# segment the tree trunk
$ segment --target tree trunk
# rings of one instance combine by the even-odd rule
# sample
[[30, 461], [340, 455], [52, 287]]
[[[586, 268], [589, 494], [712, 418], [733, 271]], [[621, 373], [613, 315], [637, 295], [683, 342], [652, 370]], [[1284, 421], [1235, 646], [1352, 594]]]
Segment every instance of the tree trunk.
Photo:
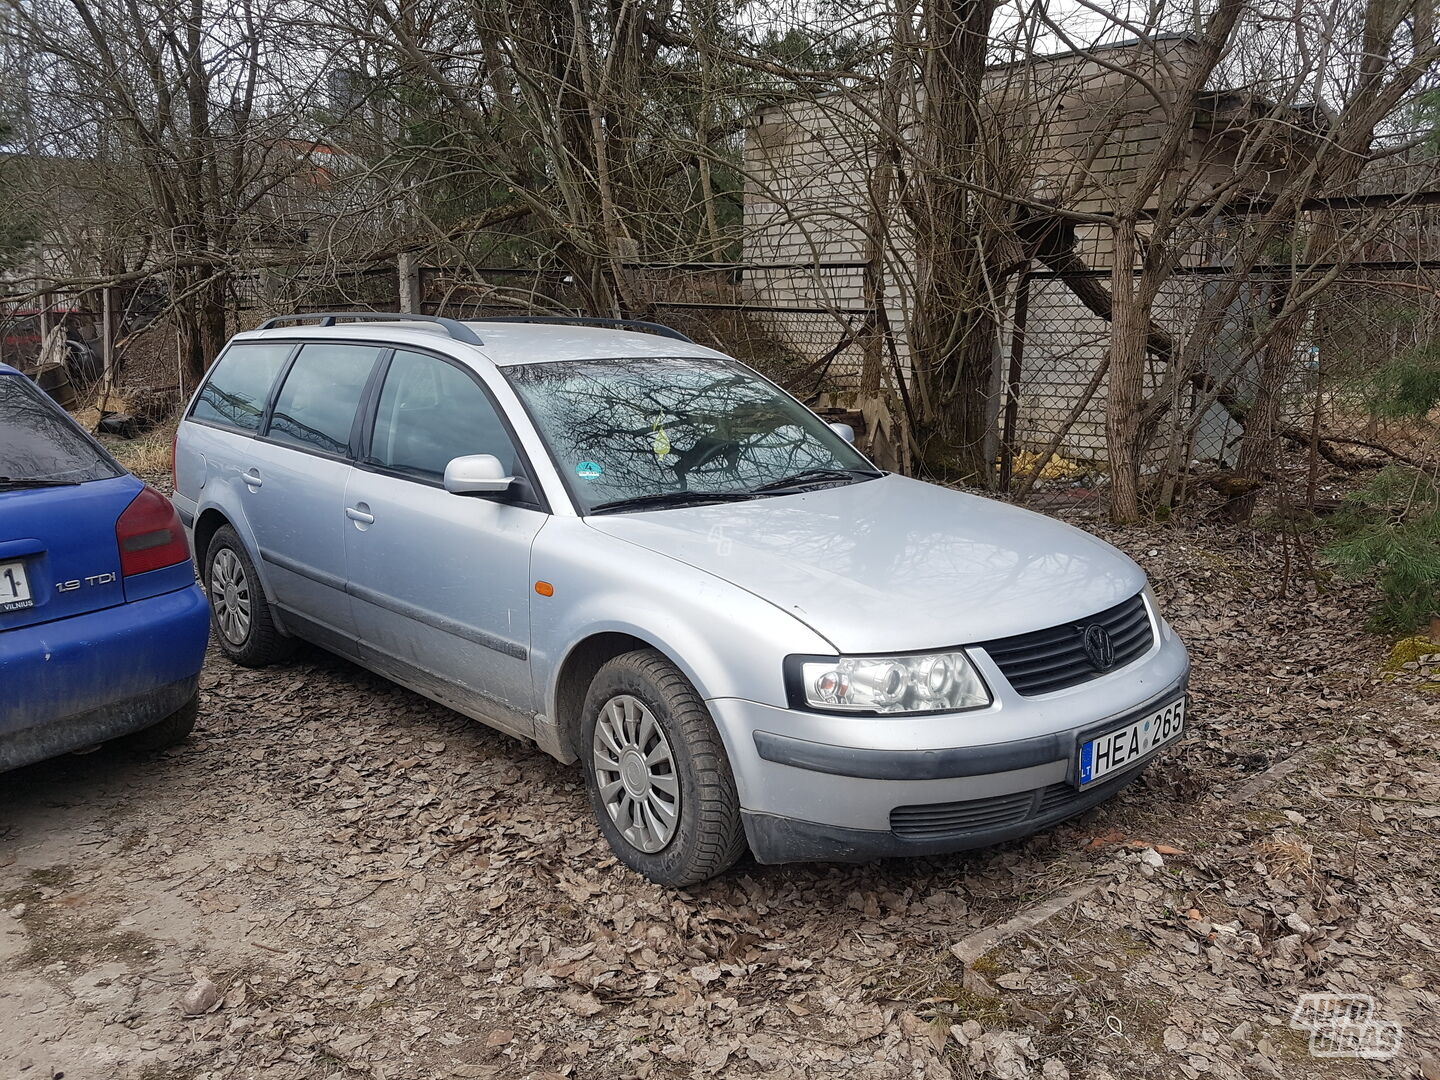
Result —
[[[978, 197], [954, 179], [991, 182], [981, 119], [981, 102], [987, 40], [993, 9], [988, 0], [927, 0], [922, 10], [930, 49], [925, 66], [923, 120], [930, 166], [919, 179], [919, 196], [915, 204], [917, 254], [921, 267], [912, 323], [911, 351], [922, 410], [917, 438], [925, 464], [934, 475], [990, 485], [993, 479], [985, 451], [992, 413], [988, 399], [994, 384], [997, 320], [987, 285], [987, 251], [1014, 210]], [[998, 272], [988, 282], [994, 289], [1004, 288]]]
[[175, 319], [181, 354], [185, 366], [186, 386], [192, 386], [201, 378], [228, 340], [226, 317], [227, 277], [206, 266], [175, 274], [174, 281]]
[[1147, 305], [1141, 304], [1134, 265], [1137, 235], [1134, 217], [1119, 217], [1114, 226], [1114, 260], [1111, 277], [1112, 320], [1110, 342], [1108, 397], [1106, 407], [1106, 432], [1111, 474], [1111, 519], [1120, 524], [1131, 523], [1140, 519], [1139, 473], [1143, 451], [1140, 442], [1144, 404], [1144, 361], [1149, 325]]
[[[1237, 469], [1241, 477], [1258, 485], [1271, 473], [1280, 439], [1282, 396], [1285, 385], [1295, 366], [1295, 351], [1305, 316], [1297, 313], [1275, 332], [1261, 353], [1253, 402], [1246, 414]], [[1226, 504], [1226, 515], [1235, 523], [1248, 523], [1254, 512], [1258, 491], [1252, 491]], [[1283, 306], [1285, 290], [1272, 301], [1272, 308]]]

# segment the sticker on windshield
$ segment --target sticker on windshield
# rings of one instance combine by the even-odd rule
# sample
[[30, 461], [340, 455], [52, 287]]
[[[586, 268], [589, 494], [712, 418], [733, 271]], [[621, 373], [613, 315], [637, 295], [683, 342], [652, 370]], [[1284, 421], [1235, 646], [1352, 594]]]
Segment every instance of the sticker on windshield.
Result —
[[603, 469], [598, 463], [586, 460], [578, 463], [575, 468], [576, 475], [583, 479], [598, 479], [603, 473]]
[[652, 449], [657, 458], [663, 458], [671, 452], [671, 444], [663, 425], [663, 417], [657, 416], [652, 422]]

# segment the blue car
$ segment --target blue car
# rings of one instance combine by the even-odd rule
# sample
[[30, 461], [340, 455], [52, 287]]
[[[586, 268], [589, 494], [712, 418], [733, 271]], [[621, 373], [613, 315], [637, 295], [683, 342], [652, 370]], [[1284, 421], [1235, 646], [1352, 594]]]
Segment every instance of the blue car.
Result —
[[195, 577], [184, 529], [169, 499], [131, 475], [31, 381], [12, 368], [0, 364], [0, 771], [126, 736], [138, 748], [155, 749], [184, 740], [195, 723], [199, 677], [208, 638], [210, 614]]

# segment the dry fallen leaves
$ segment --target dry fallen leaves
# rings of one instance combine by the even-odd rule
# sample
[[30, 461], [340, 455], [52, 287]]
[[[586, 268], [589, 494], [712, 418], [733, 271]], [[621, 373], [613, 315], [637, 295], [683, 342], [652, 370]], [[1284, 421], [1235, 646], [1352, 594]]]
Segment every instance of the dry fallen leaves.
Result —
[[[0, 789], [0, 844], [27, 853], [38, 840], [85, 848], [84, 878], [71, 887], [87, 919], [127, 919], [153, 901], [164, 927], [227, 991], [184, 1023], [173, 1006], [189, 974], [154, 982], [157, 960], [139, 949], [126, 959], [157, 991], [161, 1006], [103, 1030], [106, 1040], [149, 1039], [196, 1077], [304, 1080], [343, 1067], [378, 1078], [459, 1077], [738, 1075], [895, 1080], [963, 1075], [1091, 1078], [1297, 1075], [1284, 1022], [1301, 991], [1384, 992], [1384, 1007], [1424, 1052], [1440, 1054], [1423, 1018], [1440, 1013], [1431, 911], [1440, 908], [1433, 859], [1440, 711], [1405, 686], [1381, 686], [1372, 663], [1383, 650], [1354, 617], [1364, 598], [1350, 585], [1278, 595], [1285, 555], [1269, 541], [1206, 526], [1102, 533], [1138, 557], [1193, 654], [1193, 729], [1185, 745], [1112, 804], [1037, 838], [967, 855], [865, 866], [739, 867], [721, 880], [679, 893], [656, 888], [615, 864], [597, 833], [575, 772], [341, 662], [305, 652], [290, 666], [250, 672], [216, 660], [206, 673], [201, 728], [190, 747], [127, 772], [127, 790], [109, 791], [99, 756], [53, 765]], [[1093, 881], [1097, 890], [1040, 923], [985, 946], [971, 971], [946, 948], [1014, 918], [1037, 901]], [[27, 895], [17, 934], [66, 913], [55, 889]], [[0, 862], [6, 886], [21, 868]], [[44, 812], [59, 797], [69, 817]]]

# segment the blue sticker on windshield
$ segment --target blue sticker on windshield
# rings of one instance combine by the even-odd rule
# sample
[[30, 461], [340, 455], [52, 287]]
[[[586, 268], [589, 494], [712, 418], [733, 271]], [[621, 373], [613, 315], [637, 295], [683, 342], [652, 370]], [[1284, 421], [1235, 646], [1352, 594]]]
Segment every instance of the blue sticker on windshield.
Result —
[[597, 463], [589, 460], [577, 463], [575, 470], [577, 476], [583, 479], [598, 479], [603, 473], [603, 468]]

